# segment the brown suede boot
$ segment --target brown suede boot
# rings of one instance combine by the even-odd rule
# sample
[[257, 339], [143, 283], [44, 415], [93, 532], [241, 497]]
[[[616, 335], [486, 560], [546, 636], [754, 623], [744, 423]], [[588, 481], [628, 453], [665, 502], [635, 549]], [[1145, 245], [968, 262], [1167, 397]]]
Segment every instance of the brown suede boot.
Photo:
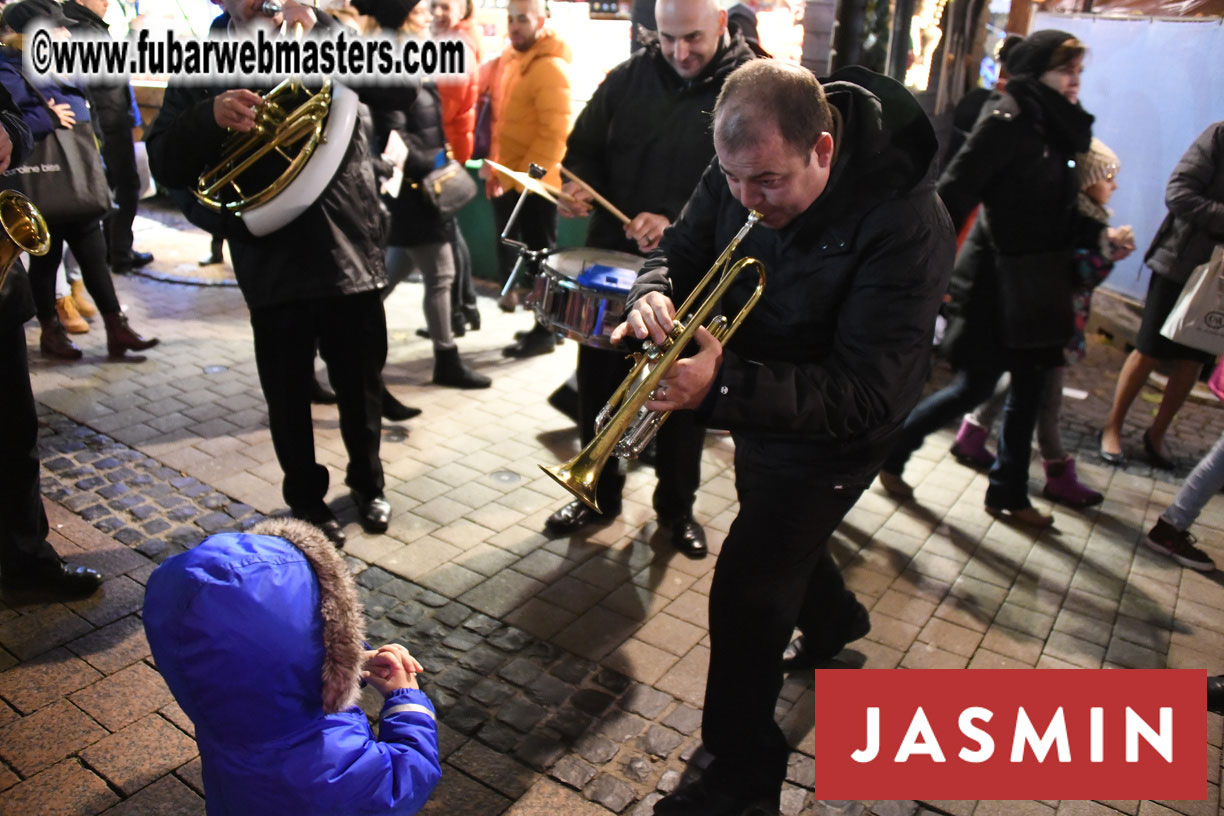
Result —
[[72, 360], [79, 360], [82, 356], [81, 350], [72, 343], [57, 315], [46, 319], [40, 318], [40, 323], [42, 330], [40, 341], [40, 351], [45, 355], [59, 359]]
[[66, 331], [72, 334], [82, 334], [89, 332], [89, 325], [77, 311], [73, 298], [68, 296], [57, 299], [56, 304], [57, 315]]
[[125, 351], [142, 351], [150, 348], [160, 343], [158, 338], [147, 339], [140, 336], [128, 325], [126, 317], [121, 313], [102, 314], [107, 336], [108, 355], [112, 359], [122, 359], [132, 362], [140, 362], [144, 360], [143, 356], [126, 357]]
[[81, 317], [87, 320], [97, 316], [98, 312], [95, 306], [90, 299], [84, 287], [82, 280], [78, 279], [70, 282], [71, 296]]

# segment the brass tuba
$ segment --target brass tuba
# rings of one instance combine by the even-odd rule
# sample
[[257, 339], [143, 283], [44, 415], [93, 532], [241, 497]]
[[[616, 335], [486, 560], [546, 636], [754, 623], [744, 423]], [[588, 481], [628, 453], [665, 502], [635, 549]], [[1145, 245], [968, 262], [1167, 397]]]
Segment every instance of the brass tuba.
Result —
[[[224, 143], [220, 162], [200, 174], [194, 194], [208, 208], [238, 215], [254, 236], [268, 235], [291, 222], [312, 205], [330, 183], [347, 152], [357, 120], [358, 97], [353, 90], [325, 79], [316, 91], [306, 87], [296, 78], [286, 79], [262, 97], [251, 132], [232, 134]], [[258, 10], [266, 16], [273, 16], [282, 9], [275, 2], [264, 2]]]
[[[598, 480], [609, 458], [636, 459], [671, 412], [648, 411], [644, 406], [657, 386], [696, 334], [696, 329], [710, 319], [707, 328], [720, 343], [726, 343], [763, 294], [765, 283], [765, 265], [753, 258], [742, 258], [727, 268], [738, 245], [761, 217], [760, 213], [750, 210], [748, 219], [677, 311], [677, 317], [687, 314], [717, 275], [717, 281], [700, 306], [684, 323], [674, 319], [671, 332], [660, 347], [648, 340], [643, 342], [643, 351], [634, 354], [634, 367], [597, 416], [595, 436], [575, 458], [559, 466], [540, 465], [541, 469], [576, 497], [597, 512], [601, 512], [595, 495]], [[754, 267], [758, 275], [758, 285], [732, 321], [724, 315], [709, 318], [722, 298], [743, 271]]]
[[27, 196], [12, 190], [2, 190], [0, 194], [0, 224], [3, 228], [3, 233], [0, 237], [0, 289], [2, 289], [10, 268], [22, 251], [39, 257], [48, 253], [50, 245], [50, 236], [48, 227], [41, 213]]

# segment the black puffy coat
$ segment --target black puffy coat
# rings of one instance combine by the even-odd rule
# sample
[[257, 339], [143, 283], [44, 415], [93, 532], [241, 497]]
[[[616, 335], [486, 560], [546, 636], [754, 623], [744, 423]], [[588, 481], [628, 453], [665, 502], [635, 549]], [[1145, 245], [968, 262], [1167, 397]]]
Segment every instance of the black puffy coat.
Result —
[[[109, 83], [96, 77], [91, 79], [86, 90], [91, 106], [92, 117], [101, 133], [106, 134], [123, 133], [132, 129], [135, 125], [132, 113], [130, 84], [126, 81]], [[62, 9], [66, 17], [75, 24], [72, 29], [110, 37], [108, 24], [88, 8], [76, 2], [62, 2]]]
[[447, 146], [442, 126], [440, 97], [434, 83], [426, 83], [418, 91], [408, 89], [385, 100], [385, 104], [371, 105], [376, 153], [382, 153], [391, 130], [397, 131], [409, 149], [403, 170], [404, 179], [396, 199], [385, 199], [391, 215], [391, 223], [387, 242], [388, 246], [416, 246], [432, 243], [454, 241], [454, 218], [443, 219], [427, 201], [417, 184], [435, 167], [435, 163]]
[[[567, 141], [565, 165], [631, 218], [642, 212], [660, 213], [674, 222], [714, 153], [710, 115], [726, 76], [756, 55], [740, 34], [733, 34], [726, 47], [720, 49], [700, 76], [684, 81], [664, 58], [656, 39], [610, 71], [579, 116]], [[637, 243], [626, 238], [620, 221], [598, 206], [591, 214], [586, 245], [638, 254]]]
[[[357, 127], [330, 185], [304, 213], [280, 230], [262, 237], [252, 236], [237, 216], [223, 215], [217, 223], [230, 244], [237, 281], [250, 308], [377, 290], [387, 285], [383, 248], [383, 230], [369, 150], [363, 128]], [[226, 89], [169, 83], [161, 110], [146, 135], [151, 172], [158, 183], [168, 188], [193, 189], [201, 172], [219, 161], [228, 132], [214, 121], [213, 100]], [[214, 23], [213, 30], [224, 29], [225, 14]], [[363, 100], [369, 92], [388, 92], [373, 87], [361, 89]], [[325, 27], [332, 19], [320, 13], [318, 19]]]
[[939, 180], [938, 191], [958, 229], [981, 203], [977, 218], [957, 257], [949, 292], [951, 298], [946, 311], [950, 324], [941, 349], [956, 368], [1006, 368], [1025, 365], [1056, 366], [1064, 363], [1061, 344], [1047, 349], [1017, 351], [1005, 348], [999, 330], [1001, 319], [995, 259], [998, 253], [1019, 255], [1094, 245], [1104, 225], [1077, 212], [1075, 204], [1079, 188], [1073, 151], [1058, 149], [1047, 136], [1040, 107], [1020, 104], [1011, 94], [995, 92], [988, 100], [970, 136]]
[[1195, 267], [1208, 261], [1215, 245], [1224, 242], [1224, 120], [1211, 125], [1200, 135], [1183, 156], [1174, 170], [1167, 185], [1165, 198], [1168, 212], [1143, 259], [1153, 271], [1179, 283], [1184, 283]]
[[[924, 386], [934, 322], [953, 262], [955, 238], [950, 221], [927, 176], [938, 145], [929, 121], [914, 99], [898, 82], [855, 66], [836, 73], [824, 86], [843, 123], [836, 136], [837, 152], [827, 188], [808, 209], [780, 231], [758, 226], [747, 235], [735, 256], [760, 258], [768, 271], [764, 296], [726, 347], [719, 375], [698, 415], [711, 426], [731, 429], [737, 445], [737, 464], [790, 472], [824, 483], [866, 485], [873, 478]], [[632, 291], [631, 302], [649, 291], [663, 291], [679, 303], [746, 221], [747, 210], [734, 198], [716, 161], [709, 166], [678, 220], [649, 258]], [[735, 315], [756, 284], [745, 274], [724, 299], [722, 314]]]

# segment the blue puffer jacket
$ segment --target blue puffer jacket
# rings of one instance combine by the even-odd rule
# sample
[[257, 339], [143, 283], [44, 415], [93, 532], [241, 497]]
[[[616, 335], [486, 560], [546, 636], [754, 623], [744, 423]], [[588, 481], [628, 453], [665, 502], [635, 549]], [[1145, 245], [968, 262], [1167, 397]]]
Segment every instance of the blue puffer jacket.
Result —
[[22, 53], [7, 46], [0, 48], [0, 80], [20, 108], [24, 119], [30, 127], [35, 140], [40, 140], [60, 124], [46, 107], [47, 100], [54, 99], [56, 103], [68, 102], [78, 123], [91, 123], [91, 112], [84, 92], [76, 87], [46, 79], [33, 86], [25, 79], [22, 70]]
[[181, 707], [194, 723], [203, 767], [207, 811], [211, 816], [261, 814], [417, 814], [440, 778], [434, 711], [426, 695], [416, 689], [392, 692], [381, 709], [379, 735], [374, 737], [365, 714], [355, 704], [363, 659], [362, 613], [353, 581], [340, 555], [316, 528], [299, 521], [278, 519], [260, 524], [249, 533], [217, 534], [190, 551], [169, 559], [150, 575], [145, 598], [144, 625], [156, 664]]

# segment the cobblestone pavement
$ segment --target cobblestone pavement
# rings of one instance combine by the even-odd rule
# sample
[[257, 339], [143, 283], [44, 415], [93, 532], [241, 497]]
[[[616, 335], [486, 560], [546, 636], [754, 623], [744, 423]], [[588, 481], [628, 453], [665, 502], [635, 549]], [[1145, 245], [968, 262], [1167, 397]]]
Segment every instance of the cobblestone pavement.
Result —
[[[345, 552], [364, 594], [371, 641], [398, 639], [410, 645], [429, 671], [426, 689], [439, 708], [445, 774], [427, 814], [649, 814], [655, 801], [701, 760], [698, 731], [708, 652], [706, 608], [714, 558], [694, 562], [672, 553], [649, 508], [654, 477], [641, 467], [629, 474], [623, 518], [589, 536], [550, 540], [540, 533], [544, 519], [567, 499], [537, 465], [570, 457], [578, 446], [569, 422], [544, 402], [573, 366], [574, 344], [526, 361], [505, 360], [498, 351], [528, 318], [501, 314], [483, 298], [484, 328], [458, 341], [495, 387], [478, 393], [433, 388], [429, 344], [419, 338], [421, 288], [409, 283], [387, 301], [392, 351], [386, 373], [393, 392], [426, 412], [408, 424], [385, 426], [383, 452], [394, 519], [386, 536], [362, 535], [342, 482], [344, 459], [334, 407], [315, 407], [319, 458], [333, 470], [331, 499], [351, 538]], [[135, 327], [163, 339], [144, 364], [105, 363], [100, 327], [79, 340], [86, 358], [74, 364], [52, 364], [38, 356], [36, 329], [27, 334], [43, 436], [44, 487], [56, 549], [108, 576], [97, 597], [73, 603], [0, 608], [0, 814], [202, 814], [203, 791], [191, 724], [173, 701], [153, 666], [139, 617], [144, 582], [157, 563], [218, 530], [241, 528], [283, 508], [243, 301], [234, 288], [186, 286], [129, 276], [116, 281]], [[917, 487], [917, 503], [900, 507], [875, 487], [864, 495], [835, 537], [833, 549], [872, 617], [873, 631], [841, 655], [842, 664], [872, 668], [1179, 667], [1224, 672], [1224, 597], [1219, 576], [1186, 571], [1142, 546], [1143, 533], [1174, 494], [1178, 479], [1224, 430], [1224, 409], [1207, 403], [1188, 404], [1170, 436], [1182, 466], [1176, 476], [1153, 472], [1138, 461], [1123, 471], [1100, 466], [1092, 453], [1122, 353], [1098, 343], [1067, 382], [1088, 395], [1066, 401], [1064, 426], [1085, 480], [1107, 493], [1106, 503], [1085, 513], [1057, 510], [1057, 529], [1038, 535], [1008, 527], [982, 513], [985, 479], [948, 456], [952, 428], [931, 437], [905, 473]], [[1196, 802], [815, 802], [811, 679], [790, 679], [777, 711], [795, 747], [782, 805], [785, 814], [1132, 814], [1222, 814], [1219, 786], [1224, 719], [1208, 715], [1207, 800]], [[735, 512], [730, 440], [711, 433], [704, 453], [702, 489], [696, 510], [716, 555]], [[208, 238], [141, 219], [137, 245], [155, 252], [161, 265], [188, 263], [205, 252]], [[1206, 549], [1224, 565], [1224, 498], [1215, 498], [1196, 528]], [[1157, 393], [1149, 390], [1131, 413], [1130, 440], [1137, 440]], [[1035, 462], [1032, 485], [1040, 493], [1040, 464]], [[937, 366], [931, 386], [947, 378]]]

